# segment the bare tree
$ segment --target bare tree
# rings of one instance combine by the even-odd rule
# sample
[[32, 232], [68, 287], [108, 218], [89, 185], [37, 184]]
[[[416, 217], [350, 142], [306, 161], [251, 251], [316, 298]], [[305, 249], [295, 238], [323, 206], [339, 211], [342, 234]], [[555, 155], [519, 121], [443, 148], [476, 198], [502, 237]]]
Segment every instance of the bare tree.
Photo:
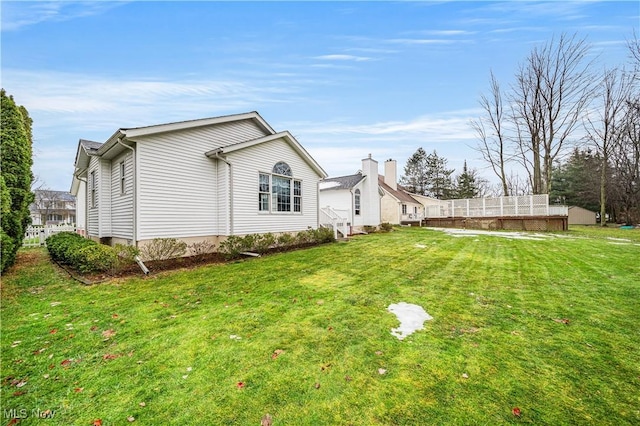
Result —
[[484, 116], [477, 120], [472, 120], [471, 125], [477, 133], [479, 143], [476, 150], [480, 152], [484, 160], [488, 163], [493, 172], [500, 180], [502, 187], [502, 195], [509, 196], [507, 177], [505, 169], [508, 160], [507, 155], [507, 139], [504, 126], [505, 124], [505, 119], [502, 94], [499, 84], [492, 71], [489, 96], [482, 95], [479, 102], [484, 112]]
[[[607, 208], [607, 193], [609, 166], [614, 145], [622, 142], [628, 116], [627, 107], [633, 92], [633, 75], [622, 70], [612, 69], [604, 72], [603, 77], [599, 85], [599, 92], [597, 97], [599, 101], [595, 108], [587, 114], [585, 126], [589, 140], [596, 148], [600, 155], [601, 162], [600, 191], [600, 217], [605, 219]], [[606, 220], [601, 220], [601, 226], [606, 226]]]
[[616, 213], [628, 224], [640, 222], [640, 98], [637, 91], [633, 98], [626, 103], [626, 111], [623, 127], [618, 140], [614, 145], [611, 156], [612, 160], [613, 174], [612, 179], [614, 180], [613, 193]]
[[581, 118], [592, 97], [594, 88], [594, 79], [590, 71], [591, 62], [586, 62], [589, 47], [584, 39], [576, 39], [575, 35], [570, 37], [563, 34], [557, 40], [553, 38], [550, 42], [540, 47], [535, 47], [516, 73], [516, 81], [512, 88], [509, 100], [512, 108], [512, 114], [510, 118], [514, 125], [520, 163], [525, 167], [530, 177], [533, 193], [549, 193], [551, 186], [551, 177], [553, 162], [568, 149], [574, 134], [581, 122]]
[[55, 214], [65, 206], [62, 205], [63, 201], [62, 196], [60, 191], [51, 190], [47, 186], [43, 185], [34, 191], [35, 196], [34, 199], [34, 203], [37, 210], [41, 217], [41, 222], [44, 226], [51, 214]]

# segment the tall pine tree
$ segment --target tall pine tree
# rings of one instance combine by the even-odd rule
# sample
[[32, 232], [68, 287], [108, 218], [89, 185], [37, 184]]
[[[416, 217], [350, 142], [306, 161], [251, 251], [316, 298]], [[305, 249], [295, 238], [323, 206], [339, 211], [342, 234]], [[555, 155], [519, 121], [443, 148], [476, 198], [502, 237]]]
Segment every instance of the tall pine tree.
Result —
[[427, 167], [426, 163], [427, 159], [427, 155], [423, 148], [420, 147], [407, 161], [404, 171], [404, 175], [401, 179], [401, 183], [409, 192], [421, 195], [424, 195], [428, 184], [427, 180], [426, 171]]
[[478, 184], [476, 180], [475, 172], [468, 169], [466, 159], [463, 166], [463, 171], [456, 179], [455, 198], [461, 199], [474, 198], [478, 196], [479, 192]]
[[454, 189], [451, 176], [455, 169], [447, 169], [447, 159], [438, 156], [435, 150], [427, 156], [426, 163], [426, 169], [427, 185], [425, 195], [439, 199], [449, 199], [454, 197]]
[[32, 159], [31, 120], [25, 107], [17, 106], [12, 97], [6, 95], [4, 88], [0, 92], [1, 103], [0, 107], [1, 123], [0, 138], [1, 166], [1, 175], [0, 184], [2, 207], [1, 230], [0, 234], [1, 242], [1, 252], [0, 265], [3, 272], [14, 263], [17, 250], [21, 247], [26, 227], [30, 222], [29, 205], [33, 200], [33, 195], [30, 190], [33, 177], [31, 169]]

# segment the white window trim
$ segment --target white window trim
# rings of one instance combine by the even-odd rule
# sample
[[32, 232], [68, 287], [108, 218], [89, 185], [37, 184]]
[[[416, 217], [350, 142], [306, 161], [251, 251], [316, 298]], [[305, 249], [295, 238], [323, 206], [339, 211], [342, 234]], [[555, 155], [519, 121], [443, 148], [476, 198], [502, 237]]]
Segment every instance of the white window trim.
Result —
[[[258, 197], [258, 214], [283, 215], [302, 215], [303, 209], [303, 181], [292, 176], [281, 175], [268, 172], [258, 171], [258, 194], [268, 194], [268, 210], [261, 210], [260, 197]], [[280, 178], [286, 179], [290, 181], [290, 204], [289, 202], [290, 210], [288, 211], [279, 211], [273, 207], [273, 176]], [[269, 179], [269, 192], [260, 191], [260, 175], [266, 175]], [[300, 198], [300, 211], [295, 211], [295, 198]], [[299, 182], [300, 188], [300, 195], [294, 195], [295, 191], [295, 182]]]

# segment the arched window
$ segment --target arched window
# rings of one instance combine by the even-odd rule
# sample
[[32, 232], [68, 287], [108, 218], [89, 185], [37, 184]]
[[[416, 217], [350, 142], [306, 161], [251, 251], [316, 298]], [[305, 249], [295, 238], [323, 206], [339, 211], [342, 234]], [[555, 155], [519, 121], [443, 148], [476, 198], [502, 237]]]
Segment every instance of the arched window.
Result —
[[287, 163], [281, 161], [277, 163], [273, 166], [272, 172], [273, 174], [277, 174], [287, 176], [292, 176], [292, 172], [291, 169]]
[[355, 215], [360, 215], [361, 209], [361, 193], [359, 189], [356, 189], [355, 192], [354, 199], [354, 203]]

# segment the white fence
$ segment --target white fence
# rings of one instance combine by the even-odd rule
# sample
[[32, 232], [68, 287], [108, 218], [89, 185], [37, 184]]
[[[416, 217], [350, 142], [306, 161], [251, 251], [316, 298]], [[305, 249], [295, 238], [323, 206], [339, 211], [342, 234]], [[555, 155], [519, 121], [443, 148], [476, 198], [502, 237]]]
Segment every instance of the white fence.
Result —
[[46, 238], [54, 234], [62, 232], [76, 232], [82, 235], [84, 235], [83, 229], [78, 228], [74, 225], [46, 225], [44, 226], [29, 226], [26, 231], [23, 243], [23, 247], [37, 247], [45, 245]]
[[442, 200], [425, 207], [425, 213], [427, 218], [464, 217], [493, 217], [526, 216], [568, 216], [568, 206], [550, 206], [548, 194], [535, 195], [502, 197], [490, 198], [461, 199], [457, 200]]

